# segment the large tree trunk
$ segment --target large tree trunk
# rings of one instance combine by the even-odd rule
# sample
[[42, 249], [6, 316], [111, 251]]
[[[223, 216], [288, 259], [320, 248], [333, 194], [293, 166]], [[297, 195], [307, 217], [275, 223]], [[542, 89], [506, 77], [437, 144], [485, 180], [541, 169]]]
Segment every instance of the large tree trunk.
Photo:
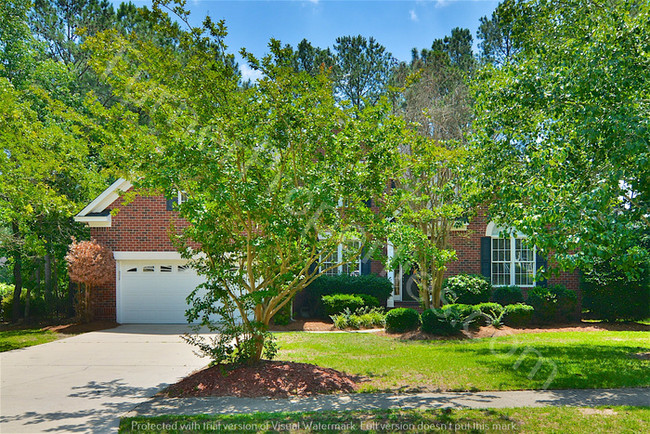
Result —
[[[14, 289], [12, 307], [12, 313], [11, 318], [13, 323], [17, 322], [20, 316], [20, 296], [22, 292], [22, 256], [19, 248], [17, 245], [13, 252], [13, 256], [14, 262], [13, 267], [14, 285]], [[15, 220], [12, 223], [12, 231], [15, 239], [19, 239], [20, 234], [18, 224]]]

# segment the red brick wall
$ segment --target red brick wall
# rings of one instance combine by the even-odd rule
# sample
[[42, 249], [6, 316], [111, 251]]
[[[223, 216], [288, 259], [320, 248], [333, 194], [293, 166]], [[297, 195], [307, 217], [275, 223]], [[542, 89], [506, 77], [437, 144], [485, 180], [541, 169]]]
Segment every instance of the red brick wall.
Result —
[[[144, 196], [136, 195], [134, 199], [124, 205], [124, 198], [119, 198], [108, 207], [112, 210], [118, 210], [112, 217], [112, 226], [105, 228], [90, 228], [91, 238], [115, 251], [176, 251], [170, 240], [170, 229], [172, 222], [178, 230], [187, 226], [187, 222], [179, 218], [177, 211], [166, 211], [166, 200], [162, 195], [152, 196]], [[116, 277], [114, 271], [111, 283], [94, 289], [93, 301], [95, 319], [115, 321], [116, 317]]]
[[[458, 259], [448, 264], [448, 268], [445, 277], [460, 274], [481, 274], [481, 238], [485, 236], [488, 222], [483, 212], [474, 218], [469, 224], [466, 231], [453, 231], [450, 241], [452, 248], [456, 251]], [[560, 272], [557, 276], [549, 277], [549, 285], [560, 284], [564, 285], [569, 289], [576, 291], [580, 298], [579, 285], [579, 273], [577, 272]], [[385, 275], [384, 267], [380, 261], [374, 261], [371, 268], [374, 273]]]

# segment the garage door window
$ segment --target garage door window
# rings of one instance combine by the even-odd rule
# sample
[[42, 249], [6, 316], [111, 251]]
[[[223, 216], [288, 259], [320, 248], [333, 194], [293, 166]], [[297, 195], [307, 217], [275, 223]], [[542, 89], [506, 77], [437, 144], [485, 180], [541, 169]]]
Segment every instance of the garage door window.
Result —
[[171, 273], [173, 267], [170, 265], [162, 265], [164, 266], [160, 266], [160, 272], [165, 273]]
[[153, 272], [155, 271], [155, 267], [152, 265], [148, 265], [143, 267], [143, 272]]

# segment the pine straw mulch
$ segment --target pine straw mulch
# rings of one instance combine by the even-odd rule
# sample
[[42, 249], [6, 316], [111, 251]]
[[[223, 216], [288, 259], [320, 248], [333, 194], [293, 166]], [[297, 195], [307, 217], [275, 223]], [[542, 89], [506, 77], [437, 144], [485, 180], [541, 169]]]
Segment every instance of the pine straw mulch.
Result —
[[103, 330], [117, 327], [119, 324], [112, 321], [93, 321], [88, 323], [74, 323], [54, 325], [44, 327], [45, 330], [49, 330], [61, 334], [71, 334], [71, 335]]
[[330, 368], [325, 368], [310, 364], [280, 361], [268, 361], [264, 360], [252, 366], [240, 366], [232, 369], [228, 366], [219, 365], [205, 368], [196, 372], [163, 390], [159, 395], [166, 397], [194, 397], [217, 396], [256, 397], [286, 398], [292, 396], [302, 397], [311, 395], [344, 392], [354, 392], [357, 387], [358, 377], [348, 375]]

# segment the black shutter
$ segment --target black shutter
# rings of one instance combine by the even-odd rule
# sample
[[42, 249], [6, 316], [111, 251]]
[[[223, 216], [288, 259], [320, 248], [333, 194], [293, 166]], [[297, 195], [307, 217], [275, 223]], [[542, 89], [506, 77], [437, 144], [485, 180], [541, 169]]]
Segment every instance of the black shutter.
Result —
[[485, 277], [491, 280], [491, 245], [492, 237], [481, 237], [481, 274]]
[[371, 274], [371, 254], [366, 257], [367, 255], [367, 249], [365, 246], [362, 250], [361, 255], [361, 275], [367, 275]]
[[166, 202], [166, 210], [168, 211], [172, 211], [173, 209], [173, 204], [178, 202], [178, 199], [176, 198], [172, 199], [167, 199]]
[[[540, 251], [536, 251], [536, 271], [540, 269], [540, 268], [544, 268], [545, 272], [547, 269], [547, 260], [545, 256]], [[543, 279], [541, 280], [537, 280], [536, 282], [536, 286], [543, 287], [547, 287], [547, 279]]]

